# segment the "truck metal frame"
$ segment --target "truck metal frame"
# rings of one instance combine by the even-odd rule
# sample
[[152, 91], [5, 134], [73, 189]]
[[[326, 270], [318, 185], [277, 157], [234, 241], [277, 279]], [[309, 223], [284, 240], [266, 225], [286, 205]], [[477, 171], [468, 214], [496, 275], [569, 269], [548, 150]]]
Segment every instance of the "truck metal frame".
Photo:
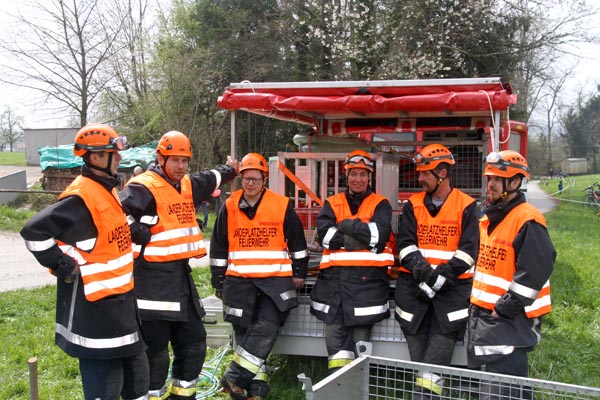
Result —
[[[311, 255], [311, 268], [300, 298], [301, 305], [290, 314], [274, 349], [276, 353], [327, 356], [324, 341], [324, 325], [309, 313], [309, 295], [318, 274], [319, 246], [314, 240], [316, 214], [327, 197], [345, 189], [345, 177], [341, 168], [348, 149], [362, 148], [375, 154], [376, 164], [372, 185], [375, 191], [389, 198], [394, 214], [392, 226], [395, 231], [403, 204], [413, 192], [421, 191], [411, 159], [417, 149], [430, 143], [441, 143], [450, 148], [457, 162], [451, 176], [453, 185], [471, 195], [482, 204], [486, 201], [486, 186], [482, 174], [482, 161], [488, 152], [509, 148], [526, 153], [527, 127], [523, 124], [509, 121], [509, 108], [517, 99], [509, 84], [496, 77], [485, 78], [366, 81], [232, 83], [217, 100], [218, 107], [231, 111], [231, 154], [236, 154], [236, 112], [243, 111], [271, 118], [298, 123], [310, 127], [310, 133], [293, 138], [300, 152], [281, 152], [270, 158], [269, 188], [293, 199], [296, 211], [303, 221]], [[373, 355], [409, 359], [406, 344], [398, 325], [393, 316], [375, 326], [372, 339]], [[465, 345], [458, 343], [453, 364], [466, 365]], [[390, 288], [390, 305], [393, 310], [393, 282]]]

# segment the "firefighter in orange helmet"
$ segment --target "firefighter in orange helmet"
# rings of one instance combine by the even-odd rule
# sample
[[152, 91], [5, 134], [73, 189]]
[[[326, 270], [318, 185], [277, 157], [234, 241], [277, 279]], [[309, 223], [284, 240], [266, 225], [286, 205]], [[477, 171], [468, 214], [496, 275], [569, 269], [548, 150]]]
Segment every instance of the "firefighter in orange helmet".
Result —
[[[468, 334], [468, 363], [471, 368], [481, 368], [488, 372], [528, 377], [528, 352], [532, 351], [541, 337], [541, 317], [551, 311], [550, 286], [549, 279], [554, 267], [556, 252], [547, 231], [545, 218], [537, 209], [529, 204], [520, 189], [524, 180], [529, 178], [529, 169], [526, 159], [516, 151], [507, 150], [487, 154], [484, 173], [488, 180], [487, 187], [491, 201], [480, 221], [480, 246], [470, 300], [471, 304]], [[480, 389], [480, 399], [503, 398], [533, 398], [531, 390], [524, 390], [496, 385], [489, 385]]]
[[211, 281], [218, 297], [223, 299], [225, 320], [232, 323], [235, 333], [236, 347], [233, 359], [221, 380], [221, 385], [232, 399], [241, 400], [247, 399], [260, 400], [268, 397], [269, 387], [266, 381], [265, 363], [275, 343], [280, 326], [284, 324], [290, 309], [298, 305], [297, 289], [301, 288], [307, 273], [308, 252], [302, 224], [289, 199], [266, 188], [268, 165], [264, 157], [257, 153], [249, 153], [242, 158], [240, 165], [242, 188], [231, 195], [219, 211], [210, 244]]
[[146, 395], [148, 388], [148, 364], [145, 353], [145, 347], [137, 317], [133, 288], [133, 255], [128, 224], [116, 191], [119, 181], [117, 171], [121, 157], [118, 151], [126, 149], [126, 137], [120, 137], [114, 129], [105, 124], [89, 124], [80, 129], [74, 139], [74, 154], [84, 159], [81, 172], [59, 197], [59, 201], [33, 216], [24, 226], [21, 232], [28, 248], [40, 263], [57, 276], [56, 328], [55, 342], [68, 355], [78, 358], [85, 399], [139, 399]]
[[393, 237], [391, 228], [392, 210], [390, 203], [384, 196], [375, 193], [370, 185], [375, 166], [370, 154], [359, 149], [349, 153], [344, 162], [348, 190], [329, 197], [317, 217], [317, 233], [324, 250], [316, 283], [311, 293], [311, 312], [326, 324], [326, 346], [328, 354], [328, 368], [330, 373], [350, 363], [356, 356], [356, 344], [360, 341], [369, 341], [373, 324], [389, 317], [389, 288], [388, 267], [393, 265]]
[[[404, 206], [397, 236], [397, 243], [401, 266], [396, 285], [395, 296], [395, 316], [406, 338], [410, 356], [412, 361], [449, 366], [451, 362], [456, 341], [463, 339], [468, 317], [468, 310], [474, 265], [478, 247], [478, 209], [474, 198], [451, 186], [450, 173], [455, 160], [449, 149], [440, 144], [431, 144], [422, 148], [413, 159], [418, 175], [418, 181], [424, 191], [412, 195]], [[427, 371], [420, 371], [417, 375], [413, 399], [430, 398], [442, 398], [444, 382], [441, 376]]]
[[[189, 164], [192, 153], [190, 142], [187, 136], [177, 131], [169, 131], [160, 138], [156, 151], [158, 164], [129, 181], [121, 193], [121, 199], [131, 225], [135, 262], [135, 292], [145, 340], [148, 346], [147, 352], [150, 369], [149, 399], [196, 399], [196, 386], [206, 354], [206, 332], [201, 321], [205, 313], [192, 277], [189, 259], [204, 257], [206, 253], [201, 230], [196, 219], [195, 210], [202, 202], [210, 199], [211, 193], [224, 184], [235, 178], [237, 171], [237, 161], [228, 156], [226, 165], [216, 167], [212, 170], [188, 174]], [[168, 343], [172, 346], [174, 356], [170, 386], [166, 381], [170, 363]]]

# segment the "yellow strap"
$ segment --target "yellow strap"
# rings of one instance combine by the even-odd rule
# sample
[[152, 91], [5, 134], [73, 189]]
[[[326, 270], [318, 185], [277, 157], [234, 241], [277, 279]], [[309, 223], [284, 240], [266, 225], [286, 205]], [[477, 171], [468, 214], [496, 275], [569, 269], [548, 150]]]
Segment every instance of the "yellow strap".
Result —
[[322, 207], [324, 202], [313, 192], [312, 192], [310, 188], [295, 175], [280, 161], [278, 161], [278, 167], [292, 182], [298, 186], [310, 197], [315, 201]]
[[266, 372], [258, 372], [253, 379], [254, 380], [258, 380], [268, 382], [268, 376]]
[[420, 377], [419, 376], [416, 380], [416, 386], [420, 386], [429, 390], [441, 396], [443, 387], [439, 385], [430, 380], [425, 379]]

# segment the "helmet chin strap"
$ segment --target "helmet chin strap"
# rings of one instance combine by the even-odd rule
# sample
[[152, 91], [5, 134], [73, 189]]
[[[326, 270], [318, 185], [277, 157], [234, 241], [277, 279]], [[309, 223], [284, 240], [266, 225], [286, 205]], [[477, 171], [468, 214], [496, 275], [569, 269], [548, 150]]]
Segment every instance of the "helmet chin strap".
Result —
[[502, 188], [503, 190], [501, 194], [501, 199], [506, 199], [510, 194], [515, 193], [520, 191], [520, 189], [518, 186], [516, 189], [512, 190], [508, 190], [508, 185], [507, 185], [509, 178], [503, 178], [502, 181]]
[[446, 178], [442, 178], [438, 176], [434, 170], [431, 170], [431, 174], [436, 178], [437, 182], [437, 184], [434, 190], [428, 193], [429, 194], [433, 196], [439, 188], [443, 182]]
[[89, 168], [97, 170], [102, 172], [106, 174], [111, 177], [115, 177], [118, 175], [113, 175], [112, 173], [111, 166], [113, 158], [113, 152], [108, 152], [108, 158], [106, 167], [102, 168], [86, 162], [86, 164]]
[[161, 170], [168, 179], [172, 182], [176, 182], [176, 180], [175, 180], [170, 176], [169, 175], [166, 169], [166, 164], [169, 156], [167, 156], [163, 155], [164, 163], [162, 164], [159, 163], [160, 168]]

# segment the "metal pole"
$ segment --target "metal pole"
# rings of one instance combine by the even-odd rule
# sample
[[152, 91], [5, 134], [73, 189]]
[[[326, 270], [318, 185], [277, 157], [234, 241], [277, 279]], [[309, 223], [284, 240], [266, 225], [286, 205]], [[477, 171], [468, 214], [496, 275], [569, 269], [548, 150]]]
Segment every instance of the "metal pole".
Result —
[[39, 400], [38, 385], [37, 357], [33, 356], [28, 361], [29, 372], [30, 392], [30, 400]]

